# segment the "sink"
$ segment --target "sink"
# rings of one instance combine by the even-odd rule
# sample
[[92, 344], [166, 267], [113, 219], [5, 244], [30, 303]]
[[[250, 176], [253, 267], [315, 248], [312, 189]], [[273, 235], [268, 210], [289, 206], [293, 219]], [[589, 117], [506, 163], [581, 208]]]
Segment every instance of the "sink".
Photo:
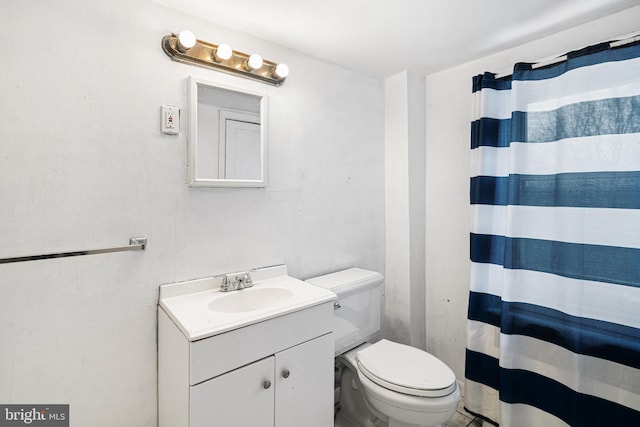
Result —
[[173, 321], [189, 341], [194, 342], [202, 339], [320, 305], [335, 300], [337, 296], [328, 290], [297, 279], [288, 275], [286, 266], [279, 265], [251, 270], [254, 287], [228, 292], [219, 292], [222, 280], [221, 275], [163, 285], [160, 287], [159, 306]]
[[227, 295], [222, 296], [212, 301], [208, 306], [209, 310], [224, 313], [238, 313], [269, 309], [284, 304], [293, 297], [293, 292], [285, 288], [271, 288], [251, 288], [238, 291], [233, 291]]

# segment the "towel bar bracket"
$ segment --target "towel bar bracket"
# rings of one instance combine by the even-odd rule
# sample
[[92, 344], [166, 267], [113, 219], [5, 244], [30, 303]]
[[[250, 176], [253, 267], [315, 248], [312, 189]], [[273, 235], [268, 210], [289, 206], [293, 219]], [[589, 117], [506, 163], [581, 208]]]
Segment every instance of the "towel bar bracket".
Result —
[[147, 246], [148, 242], [147, 237], [131, 237], [129, 243], [131, 245], [141, 245], [141, 250], [145, 250]]

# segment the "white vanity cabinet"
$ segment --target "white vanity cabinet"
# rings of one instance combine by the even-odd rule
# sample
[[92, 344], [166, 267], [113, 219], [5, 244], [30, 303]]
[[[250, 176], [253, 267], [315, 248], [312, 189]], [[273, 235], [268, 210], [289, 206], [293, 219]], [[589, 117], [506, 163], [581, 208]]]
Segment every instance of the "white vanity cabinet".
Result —
[[[333, 427], [333, 411], [334, 345], [332, 329], [334, 294], [321, 295], [310, 289], [314, 296], [313, 302], [292, 310], [272, 313], [245, 323], [213, 330], [212, 334], [201, 332], [200, 324], [221, 320], [223, 316], [204, 318], [195, 315], [194, 308], [181, 314], [180, 306], [186, 299], [174, 292], [171, 296], [174, 300], [163, 300], [161, 289], [161, 302], [158, 312], [158, 409], [159, 427]], [[189, 335], [190, 320], [189, 315], [198, 321], [198, 335]]]
[[309, 426], [326, 427], [333, 426], [332, 395], [325, 392], [332, 389], [332, 381], [333, 359], [326, 357], [327, 349], [333, 348], [332, 334], [325, 335], [217, 377], [192, 387], [190, 393], [191, 406], [190, 411], [190, 427], [212, 427], [216, 426], [237, 427], [304, 427]]

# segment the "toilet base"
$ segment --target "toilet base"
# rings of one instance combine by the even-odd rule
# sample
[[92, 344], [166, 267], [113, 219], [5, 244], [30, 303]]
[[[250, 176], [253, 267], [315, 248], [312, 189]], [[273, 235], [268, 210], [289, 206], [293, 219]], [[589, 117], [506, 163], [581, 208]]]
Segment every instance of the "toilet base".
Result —
[[357, 377], [354, 372], [347, 368], [343, 368], [341, 375], [341, 383], [339, 396], [340, 406], [335, 418], [335, 427], [388, 427], [388, 424], [379, 418], [377, 414], [372, 412], [370, 407], [366, 404], [360, 391], [360, 386]]

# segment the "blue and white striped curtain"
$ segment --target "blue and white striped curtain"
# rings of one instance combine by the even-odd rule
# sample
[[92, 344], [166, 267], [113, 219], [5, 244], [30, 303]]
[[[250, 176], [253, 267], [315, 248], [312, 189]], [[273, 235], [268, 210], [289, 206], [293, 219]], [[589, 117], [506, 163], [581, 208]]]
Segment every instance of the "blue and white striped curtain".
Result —
[[474, 113], [472, 125], [472, 164], [470, 200], [473, 214], [471, 236], [471, 268], [465, 383], [465, 408], [503, 427], [607, 426], [640, 427], [640, 44], [611, 48], [608, 43], [569, 53], [567, 61], [534, 70], [530, 64], [516, 64], [513, 76], [499, 79], [489, 73], [477, 76], [473, 81]]

